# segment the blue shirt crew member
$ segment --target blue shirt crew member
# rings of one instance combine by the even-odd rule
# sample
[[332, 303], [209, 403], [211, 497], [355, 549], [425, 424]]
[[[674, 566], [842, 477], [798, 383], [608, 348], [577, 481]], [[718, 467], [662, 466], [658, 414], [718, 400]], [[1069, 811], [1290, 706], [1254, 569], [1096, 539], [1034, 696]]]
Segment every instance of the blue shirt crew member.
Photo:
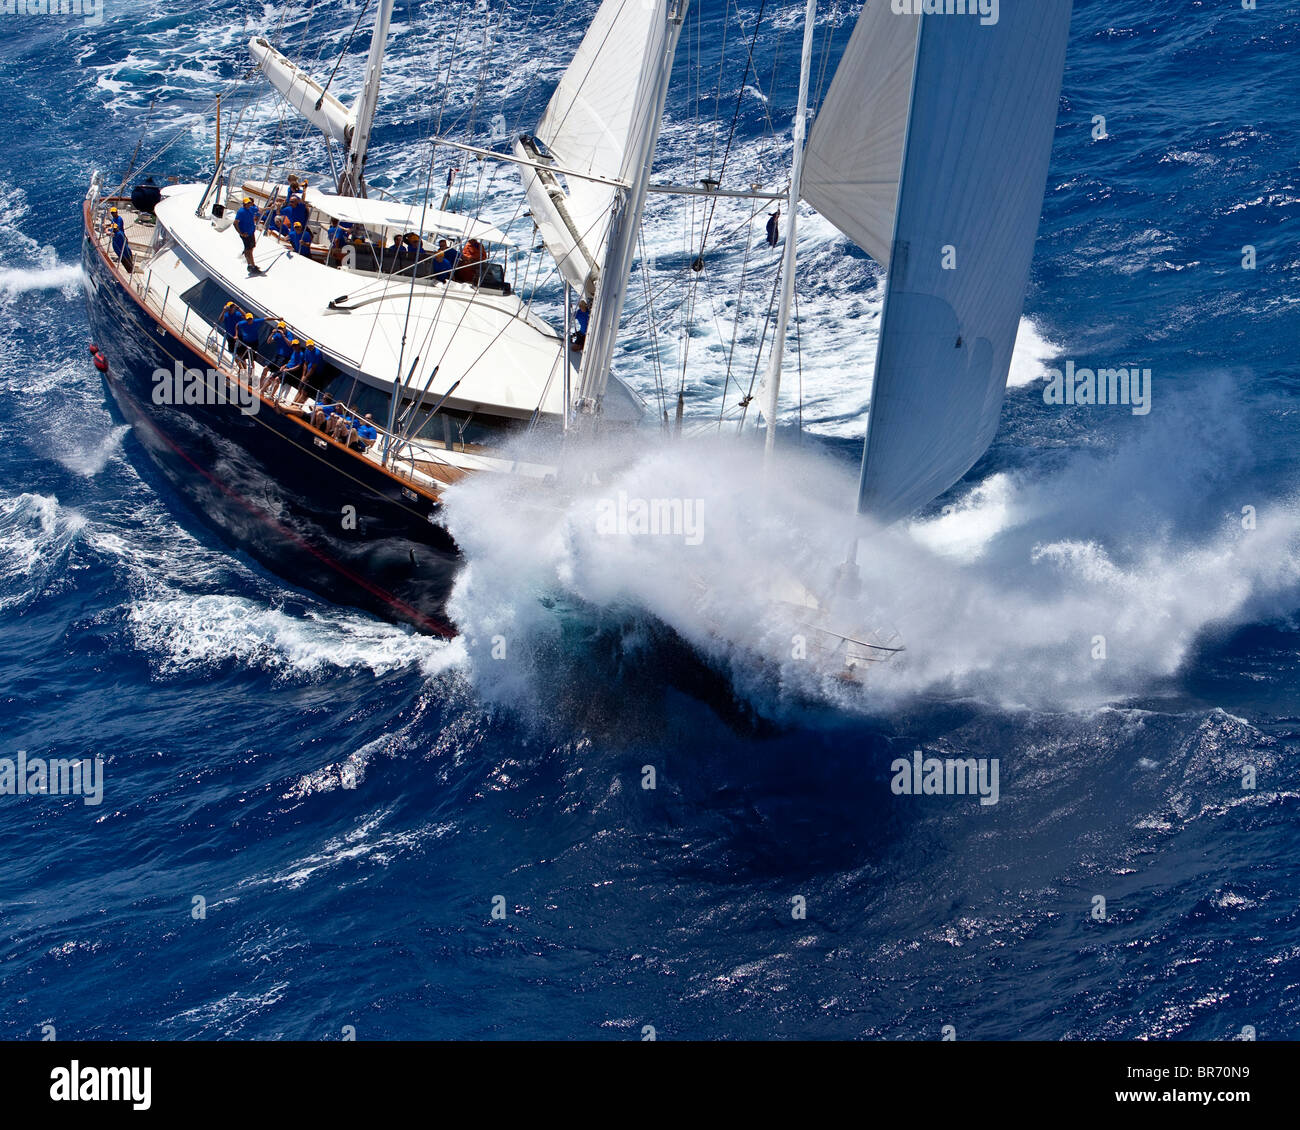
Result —
[[441, 281], [445, 281], [449, 278], [457, 263], [458, 253], [457, 248], [448, 246], [445, 240], [441, 240], [438, 251], [434, 256], [434, 277]]
[[238, 343], [237, 330], [239, 322], [243, 319], [243, 312], [235, 302], [227, 302], [223, 308], [220, 320], [225, 333], [227, 344], [234, 356]]
[[122, 228], [115, 228], [112, 234], [111, 240], [112, 252], [119, 260], [129, 274], [133, 272], [133, 257], [128, 238]]
[[590, 314], [589, 304], [584, 300], [579, 303], [574, 315], [575, 328], [570, 337], [570, 349], [575, 352], [581, 352], [585, 346]]
[[302, 343], [296, 338], [291, 343], [291, 353], [287, 361], [281, 369], [279, 375], [283, 383], [293, 388], [298, 388], [303, 366], [303, 352]]
[[293, 250], [306, 257], [311, 259], [313, 246], [311, 230], [295, 222], [290, 240]]
[[245, 260], [251, 270], [256, 270], [256, 266], [253, 260], [253, 250], [255, 246], [255, 236], [258, 212], [250, 197], [243, 197], [243, 205], [235, 215], [234, 225], [242, 240]]
[[[314, 398], [320, 396], [318, 383], [321, 373], [323, 359], [313, 339], [307, 339], [298, 355], [300, 359], [297, 367], [301, 378], [294, 401], [295, 406], [300, 405], [308, 393]], [[296, 367], [292, 358], [288, 366], [291, 370]]]
[[251, 313], [245, 313], [243, 319], [238, 322], [236, 329], [237, 344], [236, 355], [237, 363], [242, 364], [246, 362], [251, 370], [253, 365], [261, 330], [267, 318], [257, 318]]
[[327, 231], [327, 261], [332, 267], [341, 265], [344, 249], [350, 237], [350, 225], [333, 221]]
[[300, 223], [306, 228], [309, 218], [309, 210], [307, 206], [299, 196], [290, 197], [289, 206], [289, 214], [292, 223]]
[[279, 321], [268, 337], [266, 344], [267, 351], [272, 361], [282, 364], [288, 360], [292, 353], [291, 340], [284, 322]]
[[362, 451], [366, 450], [378, 439], [378, 431], [370, 421], [371, 417], [367, 415], [366, 419], [355, 423], [356, 438], [351, 445]]
[[323, 357], [313, 340], [307, 339], [303, 354], [303, 380], [304, 392], [309, 393], [314, 399], [320, 396], [319, 382], [323, 369]]
[[278, 321], [268, 337], [265, 346], [265, 355], [269, 358], [261, 376], [261, 384], [265, 385], [272, 368], [278, 370], [284, 366], [292, 354], [291, 339], [284, 321]]

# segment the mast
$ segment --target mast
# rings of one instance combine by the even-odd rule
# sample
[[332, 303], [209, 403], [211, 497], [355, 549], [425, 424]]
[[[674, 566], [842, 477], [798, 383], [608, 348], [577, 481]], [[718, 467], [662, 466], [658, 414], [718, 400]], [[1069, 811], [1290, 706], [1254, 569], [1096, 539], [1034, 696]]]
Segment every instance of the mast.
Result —
[[788, 202], [787, 227], [783, 258], [781, 290], [773, 348], [764, 381], [768, 395], [764, 410], [766, 417], [765, 457], [769, 459], [774, 447], [783, 356], [795, 282], [798, 204], [800, 193], [811, 59], [817, 0], [807, 0], [796, 117], [793, 126], [793, 149]]
[[356, 119], [349, 136], [349, 147], [340, 178], [339, 195], [365, 196], [364, 170], [372, 125], [378, 101], [382, 66], [394, 4], [394, 0], [380, 0], [375, 20], [367, 63], [364, 85], [353, 106]]
[[579, 394], [575, 407], [587, 414], [596, 415], [608, 381], [618, 329], [628, 286], [674, 59], [689, 0], [655, 0], [662, 10], [659, 18], [667, 20], [661, 57], [643, 71], [636, 97], [637, 115], [633, 135], [636, 139], [628, 169], [628, 188], [616, 193], [606, 253], [591, 315], [588, 337], [584, 348]]

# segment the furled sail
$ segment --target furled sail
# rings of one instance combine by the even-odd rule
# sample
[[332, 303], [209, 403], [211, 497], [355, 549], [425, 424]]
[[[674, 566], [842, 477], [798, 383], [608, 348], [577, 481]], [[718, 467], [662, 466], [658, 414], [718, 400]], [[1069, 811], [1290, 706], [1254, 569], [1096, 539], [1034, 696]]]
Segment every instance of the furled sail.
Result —
[[279, 93], [307, 120], [337, 141], [346, 145], [356, 121], [355, 116], [334, 96], [326, 92], [320, 83], [275, 49], [263, 37], [256, 37], [250, 42], [249, 49], [255, 63]]
[[889, 265], [914, 69], [919, 15], [895, 14], [890, 0], [866, 0], [809, 136], [802, 173], [801, 196], [883, 266]]
[[[921, 15], [912, 68], [910, 106], [888, 265], [889, 271], [860, 484], [859, 509], [887, 522], [916, 511], [958, 481], [983, 454], [995, 434], [1023, 304], [1048, 171], [1071, 16], [1072, 0], [1002, 0], [998, 21], [986, 24], [977, 14]], [[875, 23], [884, 4], [875, 3], [862, 15]], [[849, 199], [844, 206], [850, 213], [861, 206]]]
[[[624, 183], [631, 181], [637, 155], [634, 133], [646, 116], [641, 102], [653, 85], [642, 81], [645, 69], [660, 66], [667, 32], [663, 0], [604, 0], [532, 135], [516, 142], [515, 155], [532, 162], [550, 155], [558, 169]], [[521, 164], [519, 168], [533, 219], [566, 281], [590, 297], [602, 262], [617, 186], [577, 176], [565, 176], [567, 188], [550, 172]]]

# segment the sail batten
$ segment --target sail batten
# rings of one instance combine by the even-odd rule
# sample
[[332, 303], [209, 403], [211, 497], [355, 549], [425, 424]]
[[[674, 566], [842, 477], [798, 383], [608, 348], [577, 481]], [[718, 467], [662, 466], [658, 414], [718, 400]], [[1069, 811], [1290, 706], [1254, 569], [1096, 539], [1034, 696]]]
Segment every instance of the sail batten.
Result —
[[911, 98], [888, 261], [889, 271], [860, 483], [859, 509], [887, 522], [915, 512], [956, 483], [985, 452], [996, 431], [1025, 293], [1046, 183], [1071, 15], [1072, 0], [1004, 0], [996, 25], [957, 15], [919, 16]]

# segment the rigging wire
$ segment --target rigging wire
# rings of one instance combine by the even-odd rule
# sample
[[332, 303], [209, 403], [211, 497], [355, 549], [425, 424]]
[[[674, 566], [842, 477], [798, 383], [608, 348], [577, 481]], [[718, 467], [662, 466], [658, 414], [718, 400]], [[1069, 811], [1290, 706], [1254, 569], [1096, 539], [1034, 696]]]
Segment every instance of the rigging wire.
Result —
[[322, 94], [315, 107], [319, 110], [345, 56], [369, 8], [370, 0], [363, 0], [360, 11], [351, 31], [340, 52], [329, 77], [322, 88]]

